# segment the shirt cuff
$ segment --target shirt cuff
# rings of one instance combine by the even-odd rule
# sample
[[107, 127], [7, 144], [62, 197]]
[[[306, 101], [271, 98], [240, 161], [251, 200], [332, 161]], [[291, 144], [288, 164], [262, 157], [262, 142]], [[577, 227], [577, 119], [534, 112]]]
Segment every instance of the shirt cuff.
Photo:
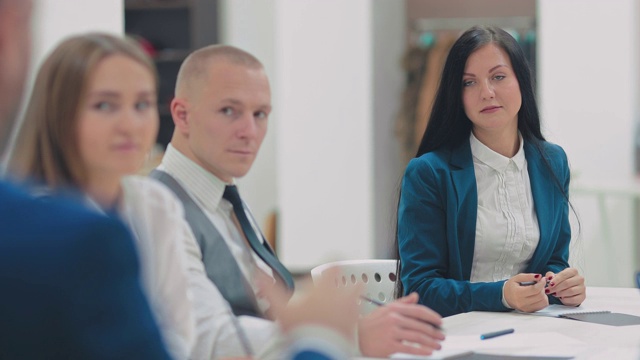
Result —
[[351, 353], [352, 345], [342, 335], [335, 331], [326, 327], [315, 325], [305, 325], [296, 328], [289, 332], [290, 345], [288, 351], [290, 356], [305, 351], [311, 351], [326, 355], [329, 359], [344, 360], [351, 359]]
[[505, 307], [509, 309], [513, 309], [514, 308], [510, 307], [505, 298], [504, 292], [505, 293], [504, 289], [506, 285], [506, 280], [503, 284], [502, 291], [502, 303]]

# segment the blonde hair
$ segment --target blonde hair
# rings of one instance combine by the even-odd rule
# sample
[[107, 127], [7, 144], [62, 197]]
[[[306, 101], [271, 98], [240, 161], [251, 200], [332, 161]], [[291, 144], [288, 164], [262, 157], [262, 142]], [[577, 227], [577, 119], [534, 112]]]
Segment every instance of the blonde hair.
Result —
[[60, 43], [48, 57], [39, 69], [21, 128], [9, 164], [9, 173], [21, 180], [30, 179], [51, 188], [74, 187], [82, 187], [86, 180], [86, 171], [79, 155], [77, 134], [79, 109], [86, 96], [88, 81], [101, 60], [113, 55], [124, 55], [143, 65], [154, 75], [157, 89], [158, 80], [155, 65], [134, 40], [101, 33], [91, 33], [68, 38]]

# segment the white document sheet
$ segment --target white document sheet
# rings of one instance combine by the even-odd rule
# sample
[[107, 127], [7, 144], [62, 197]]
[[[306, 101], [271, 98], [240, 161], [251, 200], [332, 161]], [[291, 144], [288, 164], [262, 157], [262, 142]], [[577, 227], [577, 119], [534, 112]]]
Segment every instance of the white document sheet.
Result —
[[527, 333], [516, 333], [500, 336], [485, 340], [480, 340], [480, 334], [476, 335], [447, 336], [442, 343], [442, 350], [434, 352], [431, 356], [427, 357], [400, 353], [394, 354], [390, 358], [399, 359], [454, 359], [462, 355], [474, 352], [478, 353], [500, 355], [541, 356], [555, 356], [560, 357], [567, 356], [576, 356], [585, 343], [559, 333], [551, 332]]
[[522, 314], [539, 316], [558, 317], [561, 315], [569, 313], [586, 313], [609, 312], [599, 309], [586, 308], [583, 306], [575, 307], [556, 304], [552, 304], [543, 309], [537, 311], [532, 313], [529, 313], [517, 311], [518, 313]]

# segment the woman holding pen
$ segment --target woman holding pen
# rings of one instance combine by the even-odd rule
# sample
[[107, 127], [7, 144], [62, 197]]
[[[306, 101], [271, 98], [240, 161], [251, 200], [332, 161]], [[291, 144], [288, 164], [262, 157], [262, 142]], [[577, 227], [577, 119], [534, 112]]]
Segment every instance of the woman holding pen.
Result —
[[399, 288], [404, 287], [404, 293], [418, 292], [421, 302], [445, 316], [471, 311], [505, 311], [511, 309], [532, 312], [546, 307], [549, 302], [577, 306], [585, 299], [584, 278], [568, 264], [571, 233], [568, 216], [569, 167], [566, 155], [562, 148], [545, 140], [542, 134], [530, 71], [522, 50], [513, 37], [503, 30], [495, 27], [473, 27], [465, 32], [454, 44], [446, 61], [431, 115], [416, 157], [408, 165], [404, 176], [398, 210]]

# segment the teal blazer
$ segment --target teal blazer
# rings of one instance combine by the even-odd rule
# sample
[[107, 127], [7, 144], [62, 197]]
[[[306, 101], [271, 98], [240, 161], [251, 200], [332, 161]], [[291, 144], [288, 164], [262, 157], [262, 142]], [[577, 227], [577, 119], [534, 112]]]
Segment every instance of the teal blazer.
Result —
[[[467, 140], [457, 147], [436, 150], [411, 160], [405, 172], [398, 212], [398, 246], [402, 267], [400, 277], [406, 293], [418, 292], [421, 303], [432, 308], [443, 317], [469, 311], [504, 311], [508, 310], [502, 303], [502, 288], [505, 281], [482, 283], [470, 283], [470, 277], [474, 251], [477, 213], [477, 188], [470, 144]], [[570, 177], [566, 155], [562, 148], [554, 144], [535, 140], [539, 148], [529, 141], [525, 141], [524, 146], [535, 209], [540, 229], [540, 241], [524, 273], [539, 273], [544, 275], [548, 270], [557, 273], [568, 267], [569, 246], [571, 233], [568, 216], [568, 189]], [[560, 303], [557, 298], [549, 296], [550, 303]]]

